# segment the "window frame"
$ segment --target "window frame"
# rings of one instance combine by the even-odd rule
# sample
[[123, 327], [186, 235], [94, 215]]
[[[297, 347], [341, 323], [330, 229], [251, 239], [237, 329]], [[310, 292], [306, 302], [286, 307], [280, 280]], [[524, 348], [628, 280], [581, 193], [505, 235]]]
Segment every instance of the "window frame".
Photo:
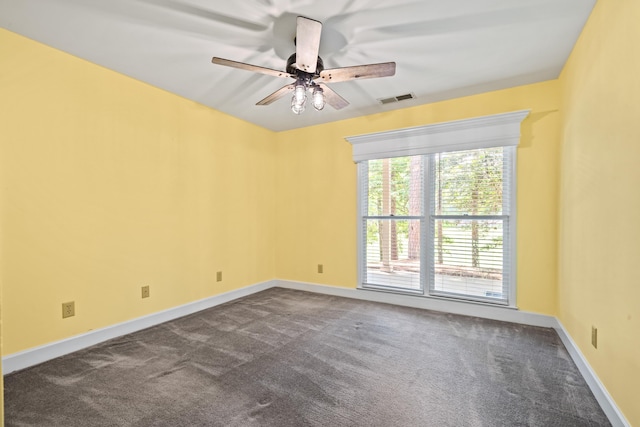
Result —
[[[427, 183], [428, 189], [425, 194], [428, 211], [427, 215], [428, 227], [428, 233], [426, 240], [428, 254], [426, 267], [428, 276], [424, 287], [428, 296], [460, 300], [467, 300], [475, 302], [485, 302], [491, 304], [515, 307], [516, 279], [516, 199], [515, 195], [516, 183], [516, 147], [503, 147], [503, 177], [507, 177], [507, 181], [503, 181], [502, 185], [509, 188], [508, 197], [503, 199], [503, 213], [499, 215], [479, 215], [475, 216], [465, 215], [436, 215], [432, 210], [430, 205], [432, 200], [435, 182], [431, 180]], [[502, 302], [488, 297], [476, 297], [442, 291], [433, 290], [435, 271], [434, 255], [435, 219], [475, 219], [484, 220], [499, 219], [503, 221], [503, 258], [502, 262], [503, 268], [503, 276], [507, 276], [507, 280], [503, 280], [503, 293], [507, 295], [506, 301]], [[429, 169], [433, 168], [435, 162], [434, 155], [430, 155], [428, 161]]]
[[[517, 292], [516, 276], [517, 272], [516, 200], [517, 164], [516, 148], [520, 139], [520, 129], [522, 121], [528, 116], [530, 109], [507, 113], [372, 134], [349, 137], [345, 138], [353, 145], [353, 157], [357, 165], [357, 273], [359, 289], [378, 290], [422, 297], [479, 303], [516, 308]], [[509, 277], [506, 286], [508, 293], [506, 302], [485, 299], [462, 295], [430, 295], [433, 266], [433, 224], [429, 197], [431, 182], [429, 170], [432, 160], [425, 161], [423, 193], [423, 208], [420, 235], [421, 243], [420, 252], [420, 291], [407, 290], [399, 288], [365, 284], [366, 275], [365, 270], [366, 265], [365, 228], [367, 215], [363, 215], [363, 182], [368, 184], [368, 169], [364, 161], [368, 160], [429, 154], [485, 148], [505, 147], [504, 153], [508, 160], [503, 162], [506, 174], [510, 188], [508, 200], [502, 201], [509, 206], [507, 235], [503, 241], [503, 274]]]
[[[424, 196], [427, 194], [426, 179], [429, 169], [429, 160], [423, 157], [422, 162], [423, 171], [422, 174], [422, 190], [423, 194], [421, 210], [422, 215], [368, 215], [368, 200], [365, 202], [362, 192], [364, 188], [368, 188], [368, 162], [364, 161], [358, 163], [358, 270], [358, 287], [362, 288], [396, 292], [419, 295], [424, 295], [426, 289], [425, 284], [427, 284], [427, 270], [422, 268], [427, 260], [426, 256], [425, 245], [428, 230], [427, 223], [428, 219], [427, 202]], [[419, 280], [420, 288], [416, 289], [386, 286], [378, 284], [365, 283], [366, 275], [365, 269], [366, 265], [367, 253], [365, 231], [367, 228], [367, 219], [398, 220], [420, 220], [420, 275]], [[365, 216], [365, 207], [364, 202], [367, 203]]]

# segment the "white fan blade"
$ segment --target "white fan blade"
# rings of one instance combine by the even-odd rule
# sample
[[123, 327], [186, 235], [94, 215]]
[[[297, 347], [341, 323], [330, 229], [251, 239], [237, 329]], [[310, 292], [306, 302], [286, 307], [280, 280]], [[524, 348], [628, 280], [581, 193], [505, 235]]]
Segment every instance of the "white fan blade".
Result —
[[221, 58], [213, 57], [212, 59], [212, 63], [225, 66], [251, 71], [274, 76], [277, 77], [291, 77], [295, 78], [296, 77], [285, 72], [259, 66], [244, 63]]
[[325, 84], [320, 83], [319, 85], [322, 89], [324, 93], [325, 97], [326, 103], [332, 106], [334, 109], [339, 110], [349, 105], [349, 102], [347, 101], [334, 91]]
[[318, 59], [320, 40], [322, 29], [322, 23], [305, 17], [299, 16], [297, 20], [296, 49], [296, 67], [300, 70], [312, 74], [316, 72], [316, 67]]
[[393, 76], [396, 70], [396, 66], [395, 62], [388, 62], [386, 63], [372, 64], [347, 67], [323, 70], [320, 74], [320, 79], [324, 82], [328, 83], [339, 82], [358, 79], [376, 78], [380, 77]]
[[294, 84], [290, 84], [283, 87], [274, 92], [255, 104], [258, 105], [268, 105], [283, 97], [294, 90], [295, 86]]

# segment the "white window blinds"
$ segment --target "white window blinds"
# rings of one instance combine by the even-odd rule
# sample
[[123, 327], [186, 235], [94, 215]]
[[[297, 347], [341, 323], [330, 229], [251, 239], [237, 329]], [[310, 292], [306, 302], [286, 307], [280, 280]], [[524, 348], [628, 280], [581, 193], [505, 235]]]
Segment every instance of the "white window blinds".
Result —
[[429, 291], [431, 295], [462, 297], [508, 304], [511, 279], [511, 208], [513, 147], [497, 147], [487, 149], [431, 154], [430, 229], [429, 238], [432, 243], [429, 277]]
[[424, 238], [423, 234], [424, 222], [424, 179], [425, 159], [418, 156], [371, 160], [362, 164], [361, 196], [362, 216], [363, 256], [366, 266], [363, 271], [365, 283], [380, 286], [389, 286], [393, 288], [417, 291], [422, 290], [423, 279], [421, 263], [421, 242]]

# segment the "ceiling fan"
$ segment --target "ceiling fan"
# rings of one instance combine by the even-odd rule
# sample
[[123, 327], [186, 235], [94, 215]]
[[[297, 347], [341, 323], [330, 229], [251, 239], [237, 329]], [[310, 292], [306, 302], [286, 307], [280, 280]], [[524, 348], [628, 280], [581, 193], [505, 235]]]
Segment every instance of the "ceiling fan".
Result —
[[293, 91], [291, 108], [294, 113], [301, 114], [305, 109], [307, 97], [307, 91], [311, 92], [313, 105], [316, 110], [322, 110], [326, 103], [338, 110], [350, 104], [337, 93], [328, 87], [325, 83], [340, 82], [351, 80], [391, 76], [395, 74], [396, 66], [395, 62], [390, 62], [346, 67], [330, 69], [324, 69], [322, 58], [318, 57], [322, 26], [321, 22], [298, 15], [295, 42], [297, 51], [287, 59], [286, 72], [216, 57], [211, 58], [214, 64], [237, 68], [278, 77], [292, 78], [296, 81], [281, 88], [259, 101], [256, 105], [268, 105]]

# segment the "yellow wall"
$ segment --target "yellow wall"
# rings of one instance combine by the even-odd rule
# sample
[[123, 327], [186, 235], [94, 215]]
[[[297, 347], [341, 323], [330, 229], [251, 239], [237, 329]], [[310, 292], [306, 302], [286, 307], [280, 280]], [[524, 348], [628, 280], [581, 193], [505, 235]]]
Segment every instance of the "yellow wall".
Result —
[[[556, 314], [556, 229], [559, 129], [559, 93], [557, 80], [426, 105], [281, 133], [277, 134], [277, 183], [278, 211], [276, 227], [277, 243], [276, 274], [279, 278], [354, 288], [357, 284], [357, 256], [356, 167], [352, 160], [351, 146], [343, 137], [526, 109], [532, 109], [531, 115], [523, 122], [523, 133], [517, 157], [517, 231], [518, 235], [517, 260], [518, 305], [521, 309], [552, 315]], [[317, 273], [317, 264], [324, 264], [324, 274]]]
[[[640, 157], [640, 3], [636, 0], [601, 0], [597, 4], [561, 76], [563, 115], [559, 217], [559, 318], [632, 425], [640, 426], [639, 386], [640, 382], [640, 272], [637, 265], [640, 255], [640, 168], [638, 164]], [[598, 350], [594, 349], [590, 343], [592, 324], [598, 328]]]
[[[0, 357], [0, 426], [4, 426], [4, 377], [1, 373], [2, 373], [2, 361]], [[2, 247], [0, 244], [0, 356], [3, 354], [2, 351], [2, 271], [3, 267], [2, 256]], [[2, 206], [0, 202], [0, 223], [1, 225], [2, 210]], [[2, 230], [0, 226], [0, 242], [2, 238]], [[0, 181], [0, 186], [2, 185]]]
[[[275, 150], [276, 134], [0, 29], [0, 152], [2, 220], [3, 351], [5, 355], [270, 279], [274, 278]], [[61, 319], [61, 302], [76, 301], [76, 317]], [[141, 299], [141, 285], [150, 285], [151, 298]], [[223, 271], [223, 282], [215, 283], [216, 271]]]

